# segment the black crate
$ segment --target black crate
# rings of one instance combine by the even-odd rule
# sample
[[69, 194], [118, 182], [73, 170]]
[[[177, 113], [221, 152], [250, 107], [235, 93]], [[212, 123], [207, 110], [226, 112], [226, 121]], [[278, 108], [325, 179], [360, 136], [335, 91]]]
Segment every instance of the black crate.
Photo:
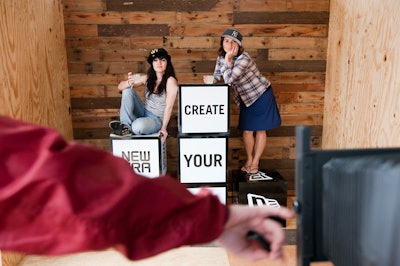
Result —
[[[259, 206], [266, 205], [273, 207], [287, 206], [287, 182], [277, 171], [263, 170], [261, 170], [273, 179], [271, 180], [255, 181], [251, 181], [250, 175], [243, 174], [238, 171], [240, 173], [236, 173], [234, 180], [238, 185], [239, 203], [252, 206], [257, 205]], [[283, 226], [286, 226], [286, 221], [279, 219]]]

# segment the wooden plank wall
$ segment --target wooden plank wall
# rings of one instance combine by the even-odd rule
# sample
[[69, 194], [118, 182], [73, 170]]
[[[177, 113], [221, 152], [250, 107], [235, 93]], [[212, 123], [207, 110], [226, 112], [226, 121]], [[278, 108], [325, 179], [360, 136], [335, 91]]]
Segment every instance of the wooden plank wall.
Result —
[[[119, 81], [125, 79], [127, 72], [145, 72], [148, 67], [145, 59], [151, 48], [164, 47], [170, 52], [180, 84], [202, 83], [202, 75], [213, 71], [221, 34], [225, 28], [233, 26], [240, 30], [244, 36], [243, 45], [256, 61], [260, 69], [272, 82], [282, 117], [283, 123], [281, 127], [268, 132], [269, 138], [261, 163], [261, 168], [276, 169], [288, 180], [289, 189], [294, 189], [294, 170], [295, 148], [294, 127], [299, 124], [312, 126], [313, 146], [320, 147], [322, 132], [327, 39], [329, 12], [329, 0], [281, 0], [261, 1], [257, 0], [199, 1], [135, 1], [95, 0], [81, 1], [63, 0], [66, 39], [74, 134], [76, 140], [92, 144], [110, 151], [108, 122], [113, 119], [118, 119], [120, 96], [116, 88]], [[240, 133], [236, 128], [238, 121], [238, 108], [231, 102], [231, 134], [229, 140], [229, 170], [237, 169], [242, 165], [245, 155]], [[174, 176], [178, 175], [177, 118], [177, 107], [169, 127], [170, 135], [167, 142], [168, 156], [168, 173]]]
[[73, 140], [73, 134], [71, 118], [71, 108], [67, 66], [67, 55], [65, 47], [63, 16], [61, 1], [50, 1], [41, 0], [35, 1], [23, 0], [19, 1], [3, 0], [0, 4], [0, 48], [0, 114], [14, 118], [55, 128], [68, 140]]
[[329, 32], [329, 51], [326, 87], [325, 112], [323, 139], [323, 147], [332, 149], [345, 148], [353, 148], [400, 147], [400, 48], [400, 15], [400, 2], [396, 0], [357, 0], [351, 1], [337, 0], [332, 3], [331, 17]]

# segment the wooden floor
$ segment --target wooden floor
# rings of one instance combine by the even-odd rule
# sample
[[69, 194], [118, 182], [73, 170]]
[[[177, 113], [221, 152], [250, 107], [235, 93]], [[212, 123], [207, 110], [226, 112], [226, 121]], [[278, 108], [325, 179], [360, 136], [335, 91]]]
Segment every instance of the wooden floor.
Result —
[[[214, 246], [192, 247], [183, 247], [166, 252], [150, 258], [139, 261], [130, 261], [116, 251], [110, 249], [102, 252], [88, 252], [55, 257], [29, 256], [24, 256], [21, 261], [17, 263], [7, 262], [3, 261], [3, 266], [84, 266], [266, 266], [292, 266], [296, 265], [296, 246], [292, 245], [288, 245], [283, 248], [284, 256], [284, 260], [275, 261], [266, 259], [252, 262], [239, 258], [222, 248]], [[311, 263], [312, 266], [332, 266], [330, 262]]]
[[[222, 248], [216, 246], [211, 243], [203, 246], [182, 247], [145, 260], [132, 262], [128, 260], [119, 253], [111, 249], [99, 252], [87, 252], [62, 256], [51, 257], [41, 256], [24, 255], [19, 253], [3, 252], [0, 266], [73, 266], [77, 265], [82, 266], [142, 266], [178, 266], [183, 265], [187, 266], [208, 265], [222, 266], [226, 265], [231, 266], [283, 265], [296, 265], [296, 253], [295, 238], [294, 234], [296, 225], [296, 218], [286, 221], [286, 244], [284, 248], [286, 261], [282, 262], [270, 261], [266, 260], [254, 262], [245, 261], [239, 258]], [[288, 196], [288, 206], [291, 206], [294, 196]], [[228, 200], [228, 204], [233, 204], [235, 195], [231, 196]]]
[[[294, 218], [286, 221], [286, 226], [285, 230], [286, 236], [286, 242], [283, 250], [285, 259], [284, 261], [278, 261], [262, 260], [254, 262], [247, 261], [240, 258], [222, 248], [212, 244], [200, 246], [186, 246], [163, 253], [151, 258], [139, 261], [130, 261], [116, 251], [111, 249], [99, 252], [87, 252], [63, 256], [51, 257], [24, 255], [15, 253], [3, 252], [2, 263], [0, 266], [117, 266], [202, 266], [206, 265], [217, 266], [259, 266], [263, 265], [274, 266], [295, 266], [297, 261], [295, 239], [296, 219]], [[291, 208], [294, 197], [292, 193], [288, 191], [287, 207]], [[328, 262], [313, 263], [312, 266], [333, 266]]]

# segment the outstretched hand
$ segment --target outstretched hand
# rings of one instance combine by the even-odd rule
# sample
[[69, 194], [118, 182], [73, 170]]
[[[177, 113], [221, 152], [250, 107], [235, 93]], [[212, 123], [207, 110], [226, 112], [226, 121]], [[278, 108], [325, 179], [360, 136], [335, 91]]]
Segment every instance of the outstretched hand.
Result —
[[[267, 258], [274, 259], [282, 258], [282, 247], [284, 243], [285, 235], [280, 223], [267, 217], [278, 217], [283, 219], [287, 219], [294, 216], [294, 212], [284, 207], [277, 208], [263, 207], [252, 207], [240, 205], [231, 205], [229, 208], [229, 216], [223, 232], [217, 240], [217, 243], [226, 248], [236, 255], [249, 260], [255, 260]], [[270, 251], [268, 252], [259, 245], [254, 243], [255, 242], [246, 238], [248, 231], [253, 231], [258, 233], [263, 236], [266, 241], [270, 243]]]

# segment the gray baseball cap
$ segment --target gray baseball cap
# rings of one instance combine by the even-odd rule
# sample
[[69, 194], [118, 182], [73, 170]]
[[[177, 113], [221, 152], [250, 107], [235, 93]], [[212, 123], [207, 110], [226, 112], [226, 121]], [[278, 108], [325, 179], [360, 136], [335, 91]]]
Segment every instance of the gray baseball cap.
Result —
[[229, 28], [224, 31], [224, 32], [221, 36], [221, 38], [226, 37], [233, 39], [233, 40], [241, 46], [242, 37], [241, 33], [237, 30], [233, 28]]

